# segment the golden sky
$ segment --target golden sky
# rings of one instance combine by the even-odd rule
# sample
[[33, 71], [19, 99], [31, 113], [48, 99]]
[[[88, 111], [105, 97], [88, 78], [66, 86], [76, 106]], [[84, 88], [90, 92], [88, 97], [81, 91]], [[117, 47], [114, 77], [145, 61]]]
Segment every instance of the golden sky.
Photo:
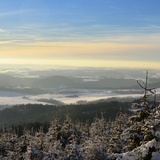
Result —
[[[148, 67], [155, 68], [160, 67], [158, 62], [153, 57], [159, 56], [158, 52], [160, 49], [159, 44], [155, 43], [155, 44], [142, 43], [142, 41], [139, 43], [125, 43], [121, 40], [124, 43], [95, 42], [36, 42], [28, 43], [8, 42], [4, 42], [0, 44], [0, 50], [1, 64], [15, 64], [13, 63], [20, 64], [36, 64], [49, 65], [47, 64], [60, 65], [81, 66], [81, 67], [85, 66], [102, 67], [126, 67], [130, 68], [135, 67], [147, 68]], [[149, 53], [153, 52], [153, 54]]]

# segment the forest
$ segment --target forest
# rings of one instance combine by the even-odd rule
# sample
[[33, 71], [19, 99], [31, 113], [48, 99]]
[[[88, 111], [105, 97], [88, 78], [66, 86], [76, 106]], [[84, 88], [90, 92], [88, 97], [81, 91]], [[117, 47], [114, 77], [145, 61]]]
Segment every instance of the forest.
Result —
[[3, 110], [0, 111], [0, 128], [2, 129], [5, 127], [9, 129], [11, 127], [18, 125], [23, 125], [31, 123], [41, 123], [43, 126], [43, 123], [49, 123], [55, 119], [58, 118], [62, 124], [65, 119], [67, 114], [74, 122], [79, 123], [77, 122], [85, 123], [85, 122], [89, 123], [89, 124], [93, 122], [95, 118], [100, 118], [102, 114], [107, 121], [115, 119], [116, 115], [120, 112], [125, 113], [129, 113], [128, 109], [130, 108], [131, 102], [129, 102], [109, 101], [111, 102], [101, 102], [85, 104], [76, 105], [76, 104], [71, 105], [67, 105], [57, 106], [49, 105], [35, 104], [17, 105], [12, 108], [7, 108]]

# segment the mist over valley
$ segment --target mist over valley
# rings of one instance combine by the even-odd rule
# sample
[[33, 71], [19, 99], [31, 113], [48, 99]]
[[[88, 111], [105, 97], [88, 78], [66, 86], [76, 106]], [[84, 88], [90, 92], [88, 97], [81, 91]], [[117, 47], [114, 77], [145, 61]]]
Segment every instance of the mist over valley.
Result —
[[[59, 106], [63, 104], [78, 104], [110, 99], [115, 98], [119, 99], [128, 98], [135, 99], [142, 96], [143, 92], [139, 86], [137, 85], [136, 80], [144, 80], [144, 76], [146, 71], [142, 70], [126, 69], [116, 69], [94, 68], [74, 68], [66, 69], [58, 68], [33, 69], [29, 68], [8, 68], [6, 69], [4, 68], [0, 70], [0, 97], [1, 109], [15, 105], [20, 104], [40, 104], [57, 105]], [[160, 70], [149, 70], [149, 83], [148, 85], [156, 88], [160, 88], [159, 78], [160, 78]], [[157, 90], [157, 94], [159, 94], [159, 90]]]

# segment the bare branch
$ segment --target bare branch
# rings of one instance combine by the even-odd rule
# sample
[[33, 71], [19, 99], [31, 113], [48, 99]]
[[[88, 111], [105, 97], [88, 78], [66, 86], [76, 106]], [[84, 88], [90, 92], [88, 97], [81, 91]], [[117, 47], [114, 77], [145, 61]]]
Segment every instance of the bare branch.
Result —
[[142, 86], [138, 80], [137, 81], [138, 85], [143, 89], [144, 89], [146, 88]]

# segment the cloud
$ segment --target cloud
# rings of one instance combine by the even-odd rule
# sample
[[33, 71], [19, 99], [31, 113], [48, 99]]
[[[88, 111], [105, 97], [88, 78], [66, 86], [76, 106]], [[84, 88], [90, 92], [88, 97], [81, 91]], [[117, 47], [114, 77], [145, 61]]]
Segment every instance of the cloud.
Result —
[[6, 17], [18, 15], [31, 14], [35, 11], [34, 10], [28, 9], [19, 9], [21, 10], [16, 10], [4, 12], [0, 12], [0, 19], [2, 17]]
[[122, 26], [106, 25], [102, 25], [98, 24], [96, 25], [84, 26], [81, 28], [67, 24], [61, 24], [59, 27], [59, 24], [50, 26], [43, 24], [39, 24], [33, 23], [13, 28], [9, 30], [10, 34], [3, 32], [8, 30], [2, 30], [2, 34], [0, 44], [0, 57], [6, 57], [33, 58], [38, 57], [43, 59], [48, 58], [55, 59], [53, 58], [62, 59], [76, 59], [99, 60], [106, 60], [116, 61], [118, 60], [125, 61], [154, 61], [152, 62], [159, 61], [160, 57], [159, 53], [160, 49], [159, 42], [160, 44], [160, 26], [156, 25], [149, 25], [145, 27], [129, 28], [123, 28]]
[[65, 23], [55, 24], [45, 24], [35, 23], [32, 23], [28, 24], [24, 24], [20, 26], [9, 28], [10, 34], [6, 34], [5, 37], [8, 39], [22, 41], [22, 43], [28, 43], [29, 41], [32, 42], [44, 41], [49, 42], [97, 42], [101, 43], [105, 42], [112, 43], [121, 43], [132, 44], [139, 43], [143, 44], [148, 43], [159, 43], [160, 37], [160, 26], [150, 25], [143, 27], [129, 27], [131, 28], [121, 26], [111, 25], [106, 25], [98, 24], [83, 26], [73, 26], [70, 24]]
[[3, 33], [8, 32], [8, 31], [0, 28], [0, 33]]
[[13, 57], [23, 57], [34, 58], [38, 56], [40, 58], [58, 58], [75, 59], [83, 59], [106, 60], [129, 60], [146, 61], [144, 60], [151, 61], [158, 61], [160, 58], [159, 54], [160, 50], [159, 44], [153, 44], [149, 45], [143, 44], [138, 44], [114, 43], [102, 42], [104, 43], [94, 42], [44, 42], [24, 43], [16, 41], [1, 41], [0, 54], [0, 56]]
[[16, 40], [7, 40], [3, 41], [5, 40], [1, 41], [0, 39], [0, 45], [5, 45], [12, 44], [16, 42]]

